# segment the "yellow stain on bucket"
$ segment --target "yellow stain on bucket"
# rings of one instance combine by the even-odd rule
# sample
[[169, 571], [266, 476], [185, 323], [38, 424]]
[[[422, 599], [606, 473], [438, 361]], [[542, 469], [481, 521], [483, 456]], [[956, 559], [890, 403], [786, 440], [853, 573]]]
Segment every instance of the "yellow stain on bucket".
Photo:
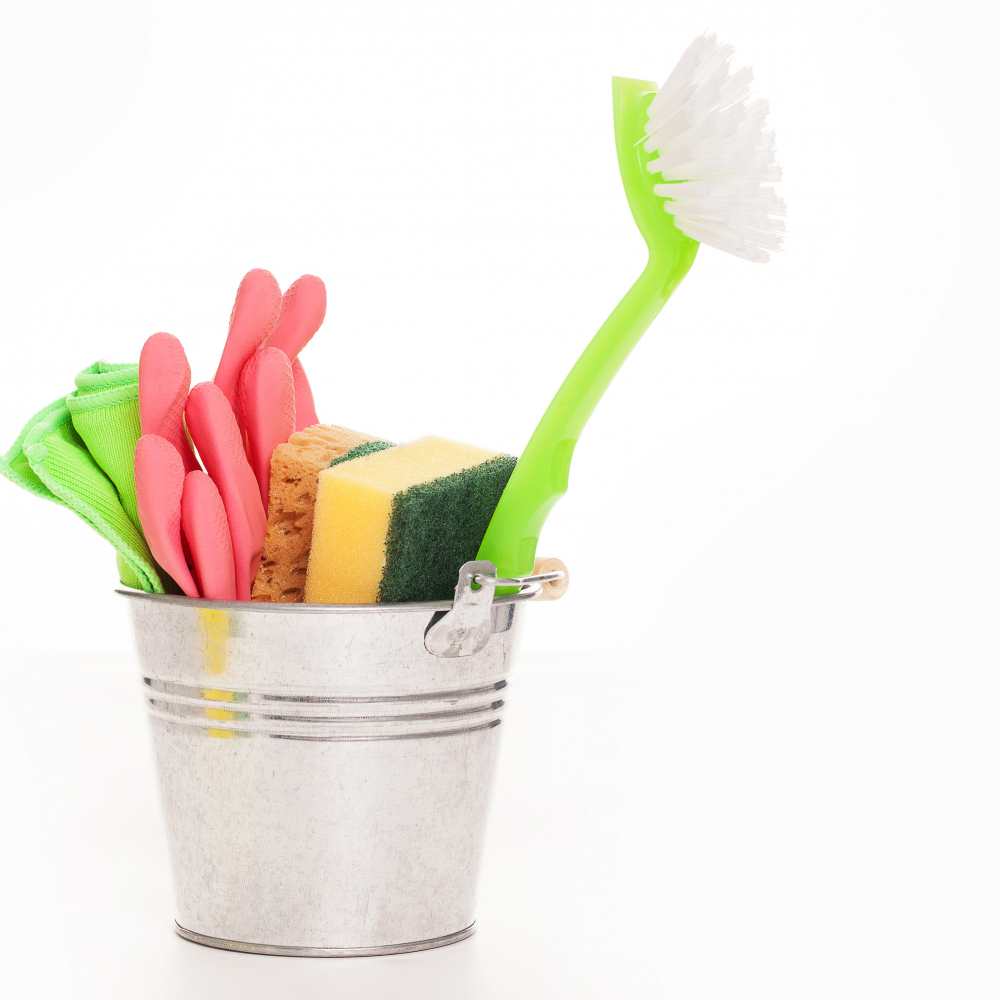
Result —
[[224, 673], [227, 665], [228, 641], [230, 634], [230, 619], [227, 611], [215, 609], [197, 609], [201, 634], [203, 658], [205, 669], [209, 674], [218, 675]]
[[[236, 721], [246, 718], [246, 713], [228, 710], [220, 708], [205, 708], [205, 714], [208, 718], [220, 721]], [[205, 700], [225, 702], [234, 702], [242, 700], [241, 695], [235, 692], [215, 689], [203, 689], [202, 696]], [[209, 735], [219, 738], [232, 738], [242, 734], [238, 732], [226, 729], [213, 729], [208, 729]]]
[[[226, 671], [228, 652], [228, 640], [230, 636], [230, 618], [227, 611], [216, 609], [197, 609], [201, 634], [203, 662], [206, 672], [212, 675], [221, 675]], [[245, 713], [235, 712], [223, 709], [208, 708], [204, 711], [208, 718], [220, 721], [234, 721], [245, 717]], [[230, 701], [239, 700], [235, 692], [213, 689], [204, 689], [201, 694], [204, 699], [212, 701]], [[232, 738], [241, 734], [232, 730], [211, 728], [207, 731], [210, 736], [222, 739]]]

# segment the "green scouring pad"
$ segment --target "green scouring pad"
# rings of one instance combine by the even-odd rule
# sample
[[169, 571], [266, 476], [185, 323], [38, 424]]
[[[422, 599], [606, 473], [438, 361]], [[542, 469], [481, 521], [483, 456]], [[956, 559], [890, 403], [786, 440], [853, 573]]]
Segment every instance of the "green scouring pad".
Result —
[[351, 449], [345, 454], [334, 458], [329, 464], [329, 468], [351, 460], [370, 454], [390, 448], [395, 447], [393, 443], [381, 440], [363, 442]]
[[491, 518], [517, 461], [511, 456], [435, 437], [427, 437], [395, 448], [381, 441], [364, 443], [320, 473], [305, 591], [306, 602], [347, 604], [441, 600], [452, 597], [461, 565], [475, 557]]

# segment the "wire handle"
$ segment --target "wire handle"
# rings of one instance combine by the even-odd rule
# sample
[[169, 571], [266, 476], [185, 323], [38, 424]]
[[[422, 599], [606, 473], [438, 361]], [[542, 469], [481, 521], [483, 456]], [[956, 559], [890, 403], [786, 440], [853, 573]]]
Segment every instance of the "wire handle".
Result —
[[477, 573], [473, 578], [475, 583], [479, 586], [489, 585], [498, 586], [529, 586], [563, 579], [567, 574], [561, 570], [556, 570], [548, 573], [510, 578], [496, 578]]

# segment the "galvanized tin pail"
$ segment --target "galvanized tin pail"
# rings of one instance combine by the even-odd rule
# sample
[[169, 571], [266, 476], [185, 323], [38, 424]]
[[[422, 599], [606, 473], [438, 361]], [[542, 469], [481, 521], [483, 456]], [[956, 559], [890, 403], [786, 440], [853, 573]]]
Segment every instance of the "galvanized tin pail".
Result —
[[494, 598], [491, 586], [481, 630], [485, 649], [436, 655], [425, 646], [425, 637], [451, 604], [337, 606], [219, 602], [127, 592], [151, 723], [176, 887], [178, 934], [198, 942], [228, 949], [273, 954], [336, 956], [386, 954], [426, 949], [458, 941], [472, 933], [478, 873], [511, 661], [528, 592]]

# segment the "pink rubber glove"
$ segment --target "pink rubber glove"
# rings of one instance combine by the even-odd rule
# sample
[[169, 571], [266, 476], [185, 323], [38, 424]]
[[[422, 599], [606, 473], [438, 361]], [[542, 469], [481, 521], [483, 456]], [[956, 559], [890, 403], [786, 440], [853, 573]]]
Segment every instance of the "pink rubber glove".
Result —
[[183, 462], [176, 448], [166, 438], [153, 434], [147, 434], [140, 437], [136, 445], [134, 460], [134, 468], [139, 518], [149, 547], [155, 559], [189, 597], [200, 597], [199, 590], [189, 570], [184, 554], [181, 533], [181, 502], [185, 475]]
[[325, 285], [321, 279], [313, 275], [302, 275], [283, 293], [280, 318], [274, 330], [262, 346], [278, 348], [284, 352], [290, 361], [294, 362], [302, 348], [311, 340], [322, 324], [326, 313], [327, 301]]
[[139, 364], [138, 384], [141, 434], [154, 434], [164, 438], [175, 447], [182, 460], [186, 473], [201, 468], [193, 453], [183, 425], [183, 413], [190, 385], [190, 367], [181, 343], [177, 338], [167, 333], [157, 333], [147, 339], [142, 349]]
[[284, 352], [274, 347], [266, 347], [252, 354], [241, 374], [239, 393], [248, 443], [249, 460], [256, 478], [264, 508], [268, 509], [271, 457], [277, 445], [285, 443], [295, 430], [296, 407], [292, 366]]
[[249, 357], [273, 332], [279, 320], [282, 301], [280, 287], [272, 275], [264, 269], [253, 269], [243, 279], [238, 290], [230, 319], [228, 336], [214, 381], [229, 402], [241, 426], [241, 416], [238, 410], [238, 382], [240, 374]]
[[230, 530], [236, 573], [237, 600], [249, 600], [252, 584], [259, 564], [267, 523], [256, 480], [247, 460], [239, 428], [231, 406], [217, 384], [205, 382], [192, 387], [185, 412], [188, 429], [208, 474], [216, 485], [222, 498]]
[[219, 491], [209, 476], [202, 471], [192, 471], [184, 479], [181, 506], [181, 527], [190, 548], [202, 597], [214, 600], [237, 600], [236, 577], [231, 537], [224, 505]]
[[319, 420], [316, 414], [311, 388], [300, 360], [296, 358], [292, 363], [292, 368], [295, 396], [296, 431], [318, 424]]

